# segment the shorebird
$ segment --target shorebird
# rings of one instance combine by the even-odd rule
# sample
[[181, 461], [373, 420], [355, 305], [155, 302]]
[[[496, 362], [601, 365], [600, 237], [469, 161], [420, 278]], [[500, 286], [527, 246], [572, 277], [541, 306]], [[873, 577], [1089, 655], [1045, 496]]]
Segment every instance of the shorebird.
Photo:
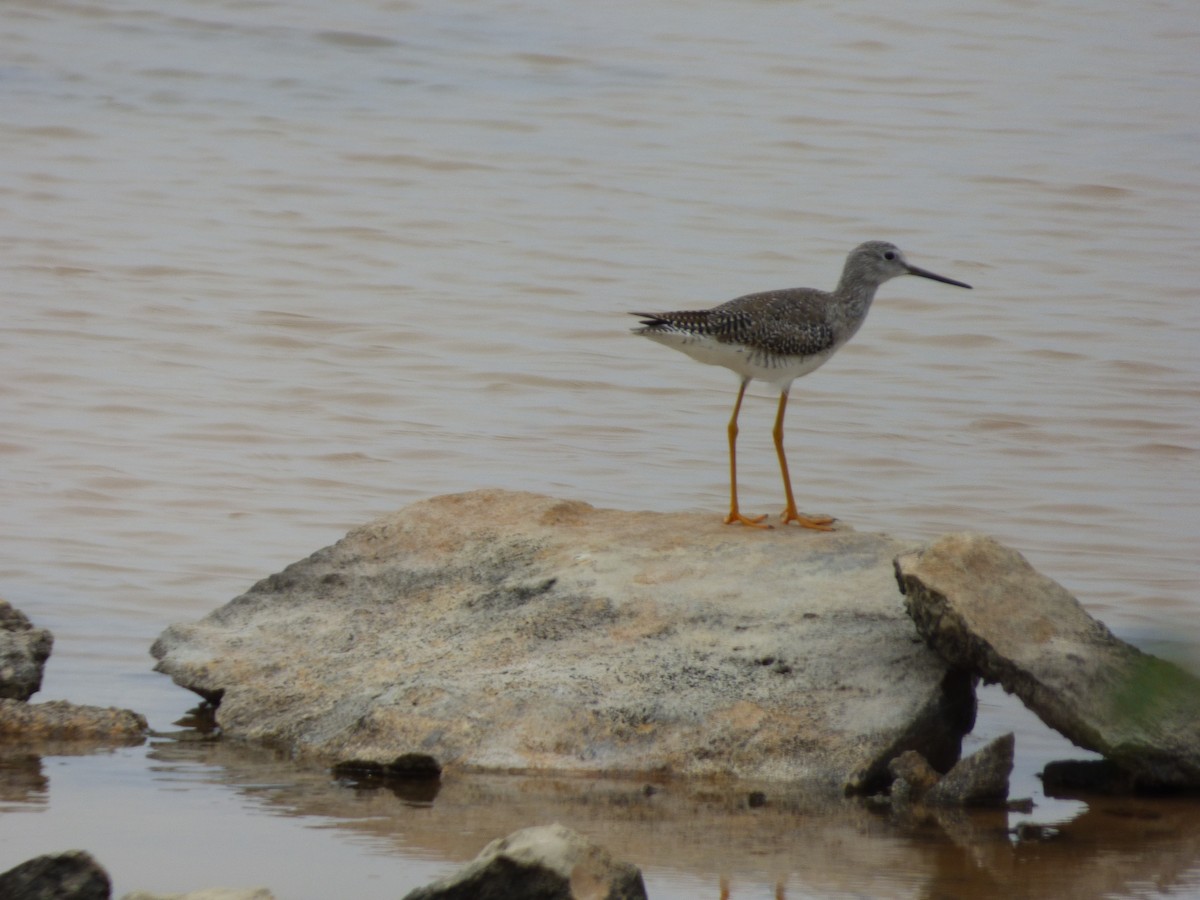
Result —
[[792, 381], [817, 369], [854, 336], [864, 322], [878, 287], [896, 276], [913, 275], [965, 288], [972, 286], [912, 265], [895, 245], [880, 240], [863, 243], [849, 253], [839, 283], [831, 293], [811, 288], [796, 288], [747, 294], [709, 309], [655, 313], [632, 313], [643, 320], [633, 331], [686, 354], [703, 363], [727, 367], [739, 375], [740, 385], [728, 426], [731, 508], [724, 522], [766, 528], [765, 516], [750, 517], [740, 513], [737, 494], [736, 447], [739, 415], [747, 385], [755, 378], [771, 385], [781, 392], [772, 435], [784, 483], [786, 506], [781, 516], [783, 525], [794, 522], [805, 528], [830, 531], [833, 518], [803, 516], [796, 509], [783, 442], [783, 422]]

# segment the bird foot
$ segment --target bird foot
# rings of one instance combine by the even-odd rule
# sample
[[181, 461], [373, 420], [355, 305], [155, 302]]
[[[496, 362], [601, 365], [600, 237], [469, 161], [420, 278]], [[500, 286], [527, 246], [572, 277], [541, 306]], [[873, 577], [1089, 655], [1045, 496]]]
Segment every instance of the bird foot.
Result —
[[810, 517], [802, 515], [793, 508], [786, 508], [781, 515], [781, 520], [784, 525], [794, 522], [802, 527], [820, 531], [833, 531], [832, 523], [837, 520], [831, 517], [825, 516]]
[[765, 529], [769, 529], [773, 527], [765, 523], [766, 515], [762, 515], [755, 517], [749, 517], [741, 514], [734, 508], [724, 520], [724, 524], [740, 524], [751, 527]]

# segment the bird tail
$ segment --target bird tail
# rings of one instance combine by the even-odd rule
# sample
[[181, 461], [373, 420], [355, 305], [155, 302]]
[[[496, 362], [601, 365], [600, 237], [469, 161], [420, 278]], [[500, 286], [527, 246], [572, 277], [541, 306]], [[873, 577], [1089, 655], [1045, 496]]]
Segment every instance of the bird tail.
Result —
[[634, 333], [644, 333], [649, 330], [671, 324], [668, 319], [659, 314], [646, 313], [642, 312], [632, 312], [628, 314], [639, 317], [640, 321], [639, 323], [640, 327], [633, 329]]

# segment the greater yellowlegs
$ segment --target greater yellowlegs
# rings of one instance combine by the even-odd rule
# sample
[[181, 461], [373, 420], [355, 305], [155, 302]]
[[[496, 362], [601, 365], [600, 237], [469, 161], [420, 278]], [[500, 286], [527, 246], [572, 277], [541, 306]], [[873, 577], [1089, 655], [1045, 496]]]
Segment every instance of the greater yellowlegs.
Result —
[[869, 241], [849, 253], [839, 283], [832, 293], [806, 287], [748, 294], [706, 310], [632, 314], [643, 318], [634, 332], [678, 350], [703, 363], [728, 367], [740, 377], [740, 386], [727, 429], [729, 442], [731, 509], [724, 522], [763, 527], [766, 516], [748, 517], [739, 512], [736, 467], [737, 420], [748, 383], [754, 378], [771, 384], [781, 392], [773, 432], [787, 502], [781, 521], [819, 530], [831, 530], [832, 518], [803, 516], [796, 509], [783, 444], [783, 420], [792, 381], [820, 367], [861, 328], [879, 286], [898, 275], [913, 275], [965, 288], [966, 284], [911, 265], [895, 245], [880, 241]]

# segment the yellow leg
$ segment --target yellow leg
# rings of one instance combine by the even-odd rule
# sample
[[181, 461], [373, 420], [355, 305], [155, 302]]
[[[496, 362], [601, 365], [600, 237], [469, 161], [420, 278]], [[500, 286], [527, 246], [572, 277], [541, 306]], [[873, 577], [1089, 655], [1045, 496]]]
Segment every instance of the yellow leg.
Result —
[[731, 418], [728, 425], [728, 433], [730, 468], [731, 500], [731, 507], [729, 515], [725, 519], [725, 524], [739, 523], [747, 526], [765, 528], [772, 527], [763, 523], [765, 515], [751, 518], [740, 514], [738, 504], [736, 464], [736, 441], [739, 430], [737, 422], [745, 391], [750, 380], [746, 380], [741, 383]]
[[783, 421], [789, 394], [786, 390], [781, 392], [776, 420], [773, 431], [773, 436], [784, 484], [787, 505], [781, 516], [783, 524], [795, 522], [803, 527], [824, 531], [833, 531], [831, 525], [834, 520], [829, 517], [808, 517], [800, 515], [797, 510], [790, 482], [790, 477], [783, 442]]

